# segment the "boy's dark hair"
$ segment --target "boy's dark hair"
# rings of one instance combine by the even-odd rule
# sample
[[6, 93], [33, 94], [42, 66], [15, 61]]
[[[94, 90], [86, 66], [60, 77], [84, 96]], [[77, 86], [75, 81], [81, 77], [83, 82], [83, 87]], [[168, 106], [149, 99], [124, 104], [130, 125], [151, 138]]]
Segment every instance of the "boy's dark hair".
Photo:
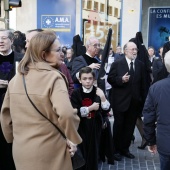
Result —
[[90, 67], [84, 67], [80, 69], [79, 74], [79, 78], [81, 78], [82, 74], [86, 73], [86, 74], [90, 73], [94, 76], [92, 77], [95, 77], [95, 73], [93, 71]]

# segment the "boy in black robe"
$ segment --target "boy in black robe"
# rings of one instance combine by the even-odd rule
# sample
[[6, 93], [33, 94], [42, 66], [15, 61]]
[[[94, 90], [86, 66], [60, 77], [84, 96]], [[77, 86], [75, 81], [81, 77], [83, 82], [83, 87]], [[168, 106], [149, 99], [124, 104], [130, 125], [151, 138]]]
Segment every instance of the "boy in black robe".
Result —
[[95, 79], [95, 75], [93, 71], [90, 67], [83, 67], [79, 72], [79, 80], [82, 86], [79, 88], [74, 90], [71, 97], [71, 102], [73, 106], [73, 107], [78, 109], [78, 115], [80, 118], [80, 124], [78, 130], [79, 133], [83, 140], [83, 142], [79, 145], [80, 149], [81, 150], [86, 162], [85, 166], [82, 167], [78, 170], [98, 170], [98, 154], [100, 137], [103, 121], [103, 117], [106, 116], [110, 109], [110, 103], [107, 101], [105, 96], [103, 92], [100, 88], [96, 88], [93, 84]]

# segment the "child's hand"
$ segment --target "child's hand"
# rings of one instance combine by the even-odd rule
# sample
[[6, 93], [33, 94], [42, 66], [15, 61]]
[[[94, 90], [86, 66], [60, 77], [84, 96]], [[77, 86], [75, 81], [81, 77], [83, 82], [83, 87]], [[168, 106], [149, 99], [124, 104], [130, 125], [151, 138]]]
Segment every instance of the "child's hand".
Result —
[[97, 87], [96, 94], [97, 95], [99, 96], [102, 102], [105, 102], [106, 100], [105, 94], [104, 93], [101, 89]]
[[98, 95], [101, 99], [104, 95], [105, 96], [103, 91], [99, 88], [97, 86], [96, 95]]
[[88, 107], [89, 111], [89, 112], [95, 110], [95, 111], [99, 109], [99, 103], [94, 102], [91, 106]]

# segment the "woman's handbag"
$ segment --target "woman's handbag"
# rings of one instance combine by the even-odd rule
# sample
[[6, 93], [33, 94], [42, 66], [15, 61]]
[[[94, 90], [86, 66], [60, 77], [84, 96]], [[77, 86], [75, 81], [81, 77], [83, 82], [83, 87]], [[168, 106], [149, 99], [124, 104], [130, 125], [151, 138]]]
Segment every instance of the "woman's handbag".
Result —
[[78, 148], [80, 147], [77, 147], [77, 151], [75, 153], [73, 157], [71, 157], [72, 161], [73, 169], [75, 170], [85, 165], [85, 161], [83, 157], [80, 149]]
[[[73, 157], [71, 157], [73, 168], [75, 170], [85, 165], [85, 161], [83, 157], [80, 149], [78, 148], [80, 147], [77, 147], [77, 151], [75, 153]], [[29, 100], [32, 105], [37, 111], [37, 112], [50, 122], [60, 133], [63, 137], [64, 138], [66, 139], [66, 137], [62, 131], [50, 120], [43, 114], [42, 114], [32, 101], [28, 95], [26, 85], [25, 78], [23, 74], [23, 82], [26, 94]]]

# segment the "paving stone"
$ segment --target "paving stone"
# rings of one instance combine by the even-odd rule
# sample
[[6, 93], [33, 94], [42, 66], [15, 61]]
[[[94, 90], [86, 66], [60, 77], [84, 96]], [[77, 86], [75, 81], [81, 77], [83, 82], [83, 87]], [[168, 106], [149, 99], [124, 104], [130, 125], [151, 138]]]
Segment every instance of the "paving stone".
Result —
[[130, 162], [125, 162], [125, 166], [131, 166], [133, 164]]
[[141, 162], [139, 163], [140, 167], [146, 167], [146, 162], [142, 163]]
[[132, 166], [129, 166], [125, 167], [125, 169], [123, 170], [132, 170]]
[[144, 150], [141, 150], [136, 147], [141, 145], [141, 138], [137, 129], [135, 129], [135, 139], [134, 144], [131, 144], [130, 151], [131, 153], [135, 155], [135, 159], [129, 159], [124, 157], [122, 160], [123, 161], [115, 161], [115, 165], [109, 165], [108, 166], [107, 161], [104, 163], [100, 163], [99, 165], [99, 169], [97, 170], [160, 170], [159, 154], [154, 155], [150, 154], [146, 147]]
[[153, 167], [153, 162], [151, 161], [147, 161], [147, 165], [150, 166], [152, 165]]
[[153, 166], [148, 166], [148, 170], [155, 170], [155, 167]]

